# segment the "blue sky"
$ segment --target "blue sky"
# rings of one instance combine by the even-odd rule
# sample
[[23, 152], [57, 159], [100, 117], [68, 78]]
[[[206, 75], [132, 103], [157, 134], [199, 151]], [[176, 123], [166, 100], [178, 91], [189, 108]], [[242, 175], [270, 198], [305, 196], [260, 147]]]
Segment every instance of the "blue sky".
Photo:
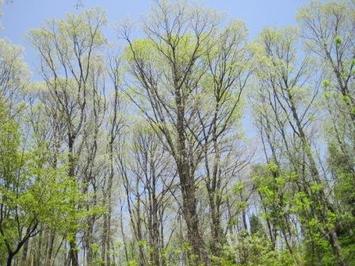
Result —
[[[2, 24], [3, 28], [0, 32], [0, 36], [8, 39], [14, 43], [24, 47], [25, 58], [31, 68], [35, 67], [36, 56], [26, 36], [30, 29], [39, 27], [43, 24], [45, 20], [53, 18], [62, 18], [66, 13], [75, 11], [75, 5], [78, 0], [13, 0], [5, 5], [2, 20]], [[228, 19], [238, 19], [242, 20], [246, 23], [251, 37], [255, 37], [265, 26], [283, 26], [295, 24], [295, 14], [299, 8], [307, 3], [307, 0], [198, 0], [193, 2], [199, 3], [206, 7], [213, 8], [225, 14]], [[108, 20], [112, 25], [122, 20], [128, 19], [139, 20], [139, 18], [145, 15], [154, 1], [150, 0], [132, 0], [128, 1], [116, 0], [80, 0], [84, 8], [97, 7], [101, 7], [107, 12]]]

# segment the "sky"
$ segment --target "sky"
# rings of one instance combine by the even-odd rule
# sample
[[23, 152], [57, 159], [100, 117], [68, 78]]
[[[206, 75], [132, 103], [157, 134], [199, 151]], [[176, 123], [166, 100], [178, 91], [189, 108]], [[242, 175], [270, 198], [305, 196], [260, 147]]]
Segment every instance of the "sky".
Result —
[[[146, 14], [154, 3], [154, 0], [52, 0], [7, 0], [4, 7], [2, 21], [2, 30], [0, 30], [0, 37], [4, 37], [8, 39], [12, 42], [23, 47], [26, 61], [32, 69], [35, 65], [37, 56], [28, 39], [27, 34], [31, 29], [40, 27], [46, 20], [54, 18], [62, 18], [68, 13], [76, 11], [76, 3], [81, 2], [82, 8], [100, 7], [106, 11], [109, 22], [112, 26], [120, 21], [128, 20], [138, 20]], [[194, 0], [194, 2], [206, 7], [215, 9], [222, 13], [229, 20], [239, 19], [245, 22], [248, 28], [249, 32], [251, 38], [255, 37], [264, 27], [271, 26], [286, 26], [295, 24], [295, 17], [297, 10], [308, 2], [307, 0]], [[108, 36], [113, 38], [116, 36]]]
[[[114, 28], [120, 21], [130, 20], [137, 21], [149, 12], [150, 7], [154, 4], [154, 0], [5, 0], [5, 4], [1, 21], [0, 37], [8, 39], [13, 43], [24, 47], [24, 57], [31, 70], [33, 79], [38, 80], [40, 76], [37, 70], [39, 65], [38, 61], [38, 56], [28, 40], [28, 32], [32, 29], [40, 27], [47, 20], [55, 18], [62, 18], [68, 13], [77, 11], [76, 3], [81, 2], [81, 6], [79, 10], [87, 8], [99, 7], [106, 11], [109, 23], [108, 27]], [[307, 4], [308, 0], [194, 0], [194, 3], [210, 8], [214, 9], [222, 13], [227, 20], [243, 20], [248, 28], [250, 39], [255, 38], [262, 29], [269, 26], [279, 27], [296, 25], [295, 17], [298, 9]], [[247, 113], [242, 121], [245, 128], [248, 136], [257, 134], [251, 124], [251, 116]], [[109, 40], [114, 41], [116, 37], [111, 30], [110, 36], [106, 36]], [[185, 0], [190, 3], [193, 0]]]

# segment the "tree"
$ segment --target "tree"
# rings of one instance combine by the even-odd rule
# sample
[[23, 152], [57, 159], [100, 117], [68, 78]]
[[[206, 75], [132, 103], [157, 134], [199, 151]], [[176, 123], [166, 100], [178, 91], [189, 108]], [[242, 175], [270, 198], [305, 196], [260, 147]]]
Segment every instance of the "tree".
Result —
[[298, 14], [298, 18], [306, 48], [312, 53], [323, 73], [323, 94], [324, 108], [328, 113], [328, 122], [323, 126], [326, 133], [328, 146], [328, 162], [331, 173], [331, 177], [334, 181], [335, 185], [334, 191], [337, 202], [337, 206], [341, 213], [341, 222], [337, 228], [338, 234], [343, 235], [345, 239], [354, 237], [352, 232], [350, 236], [346, 233], [354, 224], [354, 219], [349, 217], [354, 217], [354, 196], [352, 186], [349, 186], [349, 181], [354, 179], [355, 173], [353, 158], [355, 152], [354, 148], [355, 132], [354, 121], [355, 117], [354, 112], [354, 88], [353, 79], [355, 61], [354, 63], [353, 23], [354, 3], [350, 1], [330, 1], [325, 3], [317, 2], [312, 2], [307, 6], [301, 9]]
[[355, 241], [354, 140], [354, 2], [347, 0], [312, 1], [298, 12], [298, 28], [267, 28], [249, 44], [246, 25], [238, 21], [227, 22], [215, 12], [186, 2], [162, 0], [156, 1], [135, 36], [128, 23], [119, 29], [125, 48], [117, 53], [117, 41], [112, 40], [112, 34], [106, 35], [106, 16], [100, 9], [80, 10], [80, 0], [74, 14], [47, 22], [41, 28], [31, 31], [29, 37], [38, 55], [41, 80], [33, 81], [22, 56], [22, 49], [0, 38], [0, 265], [100, 265], [104, 266], [125, 265], [353, 265]]
[[[206, 256], [203, 239], [200, 232], [197, 208], [195, 173], [198, 164], [201, 159], [201, 142], [194, 137], [199, 134], [196, 98], [201, 91], [200, 82], [206, 67], [203, 58], [211, 44], [211, 37], [215, 27], [215, 22], [211, 21], [208, 13], [198, 9], [188, 12], [185, 6], [180, 4], [170, 5], [164, 2], [160, 2], [145, 27], [146, 40], [132, 41], [127, 30], [123, 29], [123, 36], [128, 42], [128, 57], [131, 73], [138, 83], [139, 90], [134, 90], [130, 97], [143, 113], [152, 127], [162, 139], [163, 143], [167, 148], [174, 159], [179, 177], [183, 205], [182, 209], [187, 228], [187, 236], [192, 250], [190, 260], [199, 263], [206, 260]], [[137, 96], [147, 103], [138, 102]], [[146, 105], [149, 109], [141, 108]]]
[[353, 125], [354, 124], [355, 116], [353, 108], [355, 104], [353, 86], [352, 86], [355, 62], [354, 61], [353, 24], [353, 20], [354, 4], [350, 1], [332, 1], [323, 4], [319, 2], [314, 1], [308, 6], [303, 8], [299, 11], [298, 18], [302, 28], [302, 35], [305, 40], [306, 47], [311, 51], [319, 58], [321, 62], [325, 62], [325, 70], [327, 75], [333, 82], [332, 87], [341, 95], [342, 105], [346, 109], [341, 109], [342, 112], [350, 116]]
[[169, 244], [171, 236], [174, 232], [174, 228], [170, 229], [163, 227], [169, 217], [168, 209], [171, 208], [172, 194], [176, 189], [175, 179], [176, 171], [171, 162], [171, 158], [166, 150], [161, 147], [159, 139], [154, 132], [147, 126], [141, 127], [144, 122], [132, 132], [132, 139], [127, 139], [128, 147], [125, 144], [122, 149], [129, 153], [120, 156], [119, 163], [120, 172], [123, 177], [123, 184], [125, 193], [132, 231], [139, 250], [137, 260], [140, 265], [166, 265], [166, 255], [164, 250]]
[[[89, 10], [78, 16], [70, 15], [64, 20], [52, 22], [42, 29], [32, 31], [31, 36], [32, 41], [41, 56], [41, 68], [48, 92], [45, 96], [49, 99], [44, 101], [51, 103], [52, 114], [63, 123], [65, 131], [68, 156], [68, 175], [76, 180], [78, 187], [87, 194], [92, 183], [95, 197], [96, 189], [93, 171], [94, 159], [97, 153], [97, 144], [98, 130], [102, 124], [105, 104], [102, 94], [104, 89], [103, 80], [103, 68], [101, 64], [100, 50], [105, 43], [105, 39], [101, 32], [106, 20], [103, 12], [96, 10]], [[78, 265], [78, 256], [76, 240], [76, 231], [70, 238], [70, 260], [73, 265]], [[88, 248], [88, 261], [92, 261], [92, 254], [90, 250], [91, 238], [95, 216], [89, 218], [89, 228], [85, 237], [86, 248]], [[80, 158], [85, 160], [83, 165], [79, 166]], [[82, 183], [78, 182], [81, 178]], [[94, 206], [96, 201], [94, 197]]]
[[109, 173], [108, 179], [105, 183], [104, 188], [104, 195], [103, 202], [107, 209], [106, 213], [104, 215], [104, 219], [102, 239], [102, 261], [106, 261], [107, 265], [111, 265], [113, 249], [112, 244], [113, 241], [112, 236], [112, 230], [111, 226], [112, 222], [113, 196], [112, 197], [116, 171], [115, 172], [116, 159], [117, 141], [119, 141], [120, 134], [123, 129], [125, 122], [120, 112], [123, 107], [120, 91], [121, 82], [120, 67], [120, 57], [110, 57], [108, 64], [109, 66], [108, 71], [113, 87], [113, 99], [109, 107], [109, 113], [108, 124], [109, 130], [108, 137], [107, 152], [109, 156]]
[[226, 193], [238, 171], [242, 169], [248, 156], [235, 153], [235, 150], [242, 131], [236, 128], [241, 111], [241, 96], [251, 72], [248, 66], [248, 55], [245, 42], [246, 34], [246, 28], [242, 23], [236, 22], [220, 32], [216, 30], [213, 39], [218, 40], [207, 52], [207, 69], [202, 79], [201, 84], [202, 90], [199, 98], [195, 99], [201, 107], [197, 111], [201, 129], [197, 136], [195, 135], [197, 141], [202, 142], [205, 173], [204, 181], [207, 189], [211, 220], [211, 252], [213, 256], [219, 256], [220, 250], [225, 242], [221, 218], [226, 199], [223, 195]]
[[77, 201], [78, 196], [78, 192], [70, 179], [65, 174], [65, 169], [54, 169], [45, 163], [48, 155], [43, 146], [38, 146], [26, 151], [21, 150], [22, 135], [16, 122], [10, 115], [4, 104], [1, 104], [0, 115], [0, 141], [1, 139], [0, 184], [1, 197], [0, 206], [0, 246], [1, 250], [5, 249], [7, 253], [6, 265], [12, 265], [13, 259], [27, 242], [41, 231], [45, 225], [50, 227], [64, 230], [67, 227], [66, 222], [70, 222], [73, 210], [68, 203], [71, 199]]
[[[298, 189], [312, 204], [309, 209], [306, 205], [301, 208], [300, 221], [309, 235], [311, 244], [317, 247], [322, 247], [320, 237], [327, 241], [337, 262], [341, 265], [345, 264], [336, 230], [339, 220], [334, 219], [337, 211], [332, 201], [327, 196], [328, 189], [326, 179], [321, 173], [316, 162], [314, 149], [311, 142], [307, 127], [312, 124], [314, 108], [314, 100], [319, 91], [316, 72], [312, 68], [308, 57], [299, 62], [297, 58], [295, 46], [296, 36], [289, 30], [281, 32], [269, 29], [262, 32], [261, 39], [262, 48], [258, 52], [258, 58], [260, 65], [257, 71], [263, 89], [262, 93], [266, 93], [266, 97], [275, 117], [276, 123], [275, 129], [280, 132], [291, 164], [300, 179], [296, 184]], [[307, 86], [314, 86], [312, 91], [307, 91], [303, 88]], [[289, 131], [293, 136], [286, 135]], [[285, 118], [280, 118], [280, 113]], [[282, 119], [286, 122], [281, 123]]]

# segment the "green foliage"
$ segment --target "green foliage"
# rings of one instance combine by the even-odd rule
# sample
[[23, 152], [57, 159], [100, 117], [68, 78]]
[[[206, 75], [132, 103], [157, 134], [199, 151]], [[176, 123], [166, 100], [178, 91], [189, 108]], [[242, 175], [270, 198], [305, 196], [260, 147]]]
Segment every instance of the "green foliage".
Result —
[[[342, 260], [348, 265], [355, 265], [354, 116], [355, 112], [353, 82], [354, 70], [354, 2], [346, 0], [312, 1], [298, 13], [300, 28], [266, 28], [253, 43], [247, 44], [247, 30], [244, 23], [238, 21], [219, 28], [214, 12], [202, 12], [183, 2], [170, 5], [169, 1], [159, 1], [156, 11], [145, 26], [146, 37], [128, 41], [122, 57], [125, 63], [124, 72], [114, 64], [107, 67], [104, 55], [108, 44], [102, 30], [107, 21], [103, 11], [94, 9], [48, 22], [43, 28], [32, 30], [30, 38], [42, 56], [41, 71], [46, 80], [28, 85], [28, 71], [22, 59], [21, 49], [0, 38], [0, 265], [4, 264], [7, 254], [24, 241], [30, 244], [31, 260], [45, 239], [48, 251], [47, 232], [54, 232], [58, 256], [67, 256], [67, 242], [76, 242], [78, 236], [84, 236], [84, 257], [89, 250], [93, 258], [90, 265], [106, 264], [100, 240], [111, 246], [107, 252], [113, 257], [125, 257], [126, 265], [152, 264], [149, 257], [157, 250], [166, 265], [199, 264], [197, 253], [186, 240], [186, 225], [178, 216], [197, 219], [203, 252], [214, 265], [237, 266], [340, 265]], [[251, 71], [257, 80], [253, 86], [251, 94], [257, 103], [253, 108], [263, 140], [266, 163], [248, 167], [234, 139], [241, 140], [240, 122], [243, 116], [244, 99], [240, 94]], [[119, 101], [132, 100], [147, 117], [138, 116], [131, 110], [111, 110], [109, 98], [98, 90], [109, 88], [106, 74], [116, 73], [116, 82], [130, 71], [132, 75], [126, 81], [131, 84], [119, 95]], [[224, 239], [215, 245], [219, 250], [213, 256], [207, 247], [213, 233], [208, 206], [213, 199]], [[143, 147], [131, 144], [131, 138], [157, 136], [158, 140], [153, 149], [142, 154], [149, 167], [134, 160]], [[116, 223], [116, 196], [121, 197], [121, 171], [129, 181], [124, 190], [127, 199], [139, 204], [121, 203], [122, 222]], [[158, 248], [151, 245], [149, 231], [152, 223], [161, 229]], [[106, 233], [114, 235], [118, 225], [122, 226], [123, 241], [118, 244], [116, 235], [102, 240], [102, 224], [108, 227]], [[154, 174], [164, 179], [164, 192], [147, 194], [162, 186], [162, 181], [142, 184]], [[128, 121], [127, 127], [110, 129], [116, 111], [119, 119]], [[66, 135], [72, 133], [73, 153], [67, 155]], [[187, 192], [196, 191], [195, 201], [178, 202], [193, 195]], [[305, 44], [306, 50], [298, 54], [300, 39]], [[325, 130], [321, 140], [317, 140], [318, 127]], [[27, 240], [39, 232], [45, 233], [32, 242]], [[156, 162], [169, 169], [153, 169]], [[316, 147], [319, 143], [322, 147], [318, 159]], [[149, 154], [157, 150], [160, 155], [155, 157]], [[239, 179], [239, 175], [248, 175], [249, 179]], [[249, 230], [241, 229], [245, 220]], [[197, 210], [193, 217], [185, 210], [192, 211]], [[72, 249], [79, 252], [81, 243]], [[42, 258], [37, 258], [36, 264], [42, 264]], [[115, 132], [118, 138], [108, 139]], [[129, 214], [131, 221], [122, 220]], [[211, 173], [219, 178], [212, 181]], [[33, 228], [33, 235], [25, 236]], [[159, 217], [151, 215], [155, 210]], [[22, 96], [32, 98], [24, 101]], [[124, 230], [131, 226], [130, 233]]]
[[250, 231], [252, 235], [255, 234], [260, 234], [258, 235], [264, 236], [265, 234], [262, 224], [259, 218], [254, 214], [252, 214], [250, 218]]
[[250, 235], [246, 232], [242, 232], [236, 237], [230, 238], [229, 243], [224, 249], [223, 259], [221, 259], [222, 263], [221, 265], [231, 265], [240, 266], [244, 265], [257, 266], [267, 265], [274, 266], [294, 266], [298, 265], [286, 251], [281, 251], [273, 250], [271, 246], [269, 241], [261, 234], [257, 232]]
[[25, 151], [21, 148], [22, 142], [22, 136], [18, 125], [2, 105], [0, 110], [0, 204], [2, 209], [7, 210], [4, 216], [2, 216], [0, 245], [0, 249], [6, 254], [5, 247], [6, 242], [12, 250], [16, 249], [18, 243], [22, 241], [24, 236], [21, 228], [31, 231], [35, 224], [40, 223], [36, 230], [41, 230], [44, 226], [65, 234], [71, 231], [77, 223], [78, 217], [82, 217], [83, 213], [77, 211], [74, 204], [84, 201], [73, 179], [67, 176], [67, 171], [66, 167], [52, 168], [46, 161], [47, 152], [42, 145]]

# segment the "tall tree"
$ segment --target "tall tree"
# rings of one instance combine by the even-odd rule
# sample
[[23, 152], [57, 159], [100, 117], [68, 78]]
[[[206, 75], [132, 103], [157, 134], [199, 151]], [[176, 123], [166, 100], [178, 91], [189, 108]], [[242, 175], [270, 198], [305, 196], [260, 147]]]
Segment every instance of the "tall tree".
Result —
[[[355, 126], [354, 122], [355, 117], [354, 106], [355, 102], [354, 77], [355, 58], [354, 33], [354, 3], [350, 1], [330, 1], [325, 3], [317, 2], [313, 2], [299, 11], [298, 18], [306, 48], [311, 51], [317, 62], [323, 72], [323, 92], [325, 107], [329, 114], [329, 121], [324, 127], [327, 133], [329, 154], [328, 155], [329, 165], [332, 173], [332, 177], [336, 184], [335, 190], [340, 201], [338, 206], [345, 212], [352, 212], [353, 217], [355, 212], [354, 207], [355, 196], [350, 185], [355, 175], [354, 161], [353, 159], [355, 152]], [[350, 219], [348, 225], [344, 226], [342, 230], [346, 231], [346, 227], [352, 227], [354, 220]]]
[[[93, 177], [93, 160], [96, 155], [98, 130], [102, 122], [102, 114], [105, 104], [101, 95], [104, 88], [102, 81], [103, 72], [100, 63], [100, 51], [105, 43], [105, 39], [102, 34], [102, 28], [106, 22], [105, 15], [99, 10], [89, 10], [78, 16], [70, 15], [64, 20], [51, 22], [41, 29], [32, 31], [31, 38], [34, 45], [41, 57], [41, 70], [48, 92], [47, 97], [51, 98], [52, 108], [57, 110], [58, 118], [65, 124], [66, 143], [68, 155], [68, 173], [77, 183], [78, 187], [87, 193]], [[76, 241], [77, 235], [75, 230], [70, 237], [70, 261], [72, 265], [78, 265], [78, 249]], [[90, 236], [93, 225], [91, 219], [85, 242], [90, 246]], [[85, 159], [83, 167], [79, 167], [80, 156], [90, 156]], [[89, 248], [88, 261], [91, 261], [90, 248]], [[94, 134], [90, 140], [88, 134]], [[87, 153], [82, 152], [86, 148]]]
[[[311, 208], [304, 206], [299, 214], [300, 221], [310, 238], [311, 245], [321, 249], [317, 237], [312, 238], [312, 234], [320, 234], [327, 242], [339, 264], [345, 265], [336, 229], [339, 222], [331, 217], [337, 214], [333, 201], [327, 196], [327, 192], [330, 188], [317, 163], [314, 143], [310, 136], [310, 127], [315, 114], [314, 101], [319, 91], [319, 85], [317, 73], [311, 66], [309, 57], [300, 60], [296, 53], [296, 44], [297, 36], [290, 29], [279, 32], [269, 28], [261, 34], [261, 45], [258, 49], [257, 57], [260, 64], [257, 71], [262, 91], [268, 100], [267, 104], [270, 106], [276, 121], [276, 128], [280, 133], [288, 155], [288, 159], [300, 180], [296, 183], [298, 191], [305, 195], [312, 204]], [[307, 86], [314, 89], [306, 90]], [[280, 113], [284, 117], [280, 119]]]
[[[127, 40], [129, 53], [128, 57], [131, 73], [136, 80], [139, 90], [135, 90], [130, 96], [134, 103], [140, 108], [152, 127], [162, 139], [162, 143], [166, 146], [175, 161], [180, 183], [183, 204], [182, 209], [187, 228], [187, 236], [191, 249], [190, 259], [196, 263], [204, 262], [207, 256], [203, 239], [199, 226], [199, 222], [197, 210], [196, 181], [195, 171], [202, 155], [201, 142], [196, 138], [200, 133], [197, 110], [198, 108], [196, 99], [201, 91], [200, 82], [207, 65], [203, 59], [211, 45], [211, 36], [217, 24], [210, 18], [210, 14], [202, 10], [187, 6], [179, 3], [175, 5], [160, 1], [152, 14], [144, 29], [147, 39], [139, 41], [132, 41], [127, 30], [123, 29], [123, 37]], [[143, 98], [146, 103], [138, 101]], [[188, 13], [187, 8], [194, 10]]]
[[201, 107], [197, 111], [198, 117], [201, 129], [196, 136], [196, 140], [202, 142], [203, 150], [205, 176], [204, 180], [206, 185], [211, 218], [211, 249], [212, 255], [218, 257], [221, 249], [225, 241], [222, 223], [222, 210], [226, 197], [223, 196], [232, 185], [233, 179], [244, 164], [243, 160], [247, 160], [247, 156], [242, 156], [236, 152], [238, 138], [242, 136], [242, 131], [237, 128], [238, 120], [241, 116], [241, 96], [251, 72], [248, 66], [248, 53], [246, 47], [246, 28], [241, 22], [234, 22], [223, 30], [214, 32], [213, 39], [218, 40], [207, 52], [207, 68], [201, 82], [202, 91], [196, 100]]

